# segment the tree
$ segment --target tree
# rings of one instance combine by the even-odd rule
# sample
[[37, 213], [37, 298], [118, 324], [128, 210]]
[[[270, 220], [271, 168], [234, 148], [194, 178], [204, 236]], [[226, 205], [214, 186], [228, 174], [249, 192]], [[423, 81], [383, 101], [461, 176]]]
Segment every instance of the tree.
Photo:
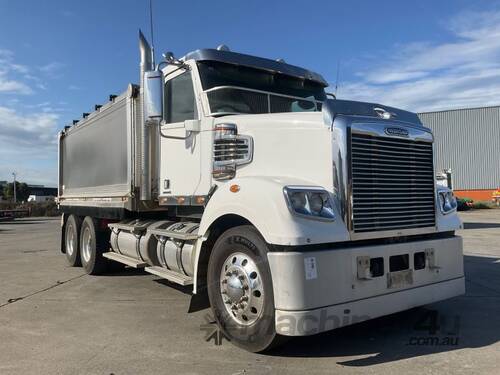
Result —
[[[17, 201], [26, 201], [28, 198], [30, 194], [30, 190], [27, 184], [22, 182], [17, 182], [16, 180], [16, 195]], [[14, 194], [13, 183], [7, 183], [4, 187], [3, 191], [4, 199], [9, 200], [13, 200], [14, 198]]]

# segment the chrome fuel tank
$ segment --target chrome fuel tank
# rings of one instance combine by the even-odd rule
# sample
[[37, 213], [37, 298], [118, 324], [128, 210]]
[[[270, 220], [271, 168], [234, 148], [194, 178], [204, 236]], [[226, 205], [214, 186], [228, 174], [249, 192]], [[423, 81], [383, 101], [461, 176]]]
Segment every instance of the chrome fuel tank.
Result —
[[155, 236], [147, 232], [147, 228], [156, 229], [164, 229], [172, 225], [175, 222], [169, 221], [139, 220], [135, 220], [121, 221], [119, 226], [112, 227], [112, 231], [110, 239], [111, 246], [114, 252], [139, 260], [141, 260], [152, 266], [159, 266], [160, 264], [157, 255], [157, 240]]

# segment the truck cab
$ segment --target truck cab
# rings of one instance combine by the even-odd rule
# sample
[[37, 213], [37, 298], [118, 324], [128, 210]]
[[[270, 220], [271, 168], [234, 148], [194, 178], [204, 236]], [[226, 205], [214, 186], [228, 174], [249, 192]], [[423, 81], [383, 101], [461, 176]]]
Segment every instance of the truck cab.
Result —
[[[160, 123], [160, 171], [158, 191], [159, 197], [167, 200], [172, 197], [206, 195], [213, 185], [212, 179], [222, 180], [237, 163], [242, 170], [244, 164], [250, 164], [253, 151], [253, 142], [249, 133], [248, 143], [238, 146], [238, 150], [222, 147], [223, 140], [217, 140], [214, 147], [212, 136], [214, 128], [227, 122], [235, 128], [231, 131], [238, 132], [238, 124], [225, 120], [239, 115], [241, 119], [252, 118], [252, 115], [265, 115], [273, 119], [272, 114], [298, 113], [315, 112], [318, 116], [321, 111], [321, 104], [326, 98], [324, 87], [328, 84], [320, 76], [298, 68], [292, 71], [283, 63], [249, 56], [224, 50], [205, 49], [189, 53], [176, 65], [169, 65], [161, 70], [164, 81], [163, 102], [164, 110], [163, 117]], [[202, 163], [213, 158], [212, 165]], [[190, 131], [191, 126], [196, 126], [198, 131]], [[248, 131], [257, 131], [252, 124]], [[266, 131], [273, 132], [271, 123]]]
[[[435, 183], [433, 133], [422, 125], [416, 114], [384, 105], [326, 98], [327, 81], [317, 73], [278, 61], [231, 52], [226, 48], [196, 50], [177, 60], [170, 54], [156, 66], [149, 46], [141, 34], [141, 85], [131, 85], [123, 95], [60, 133], [59, 206], [64, 213], [62, 224], [62, 249], [71, 265], [82, 265], [89, 274], [103, 273], [111, 260], [135, 267], [193, 289], [192, 293], [207, 293], [217, 323], [234, 344], [251, 351], [265, 351], [288, 337], [313, 334], [463, 294], [464, 288], [462, 241], [454, 232], [462, 225], [456, 213], [456, 201], [451, 190]], [[81, 162], [85, 154], [94, 161], [92, 167]], [[105, 145], [116, 141], [114, 151]]]

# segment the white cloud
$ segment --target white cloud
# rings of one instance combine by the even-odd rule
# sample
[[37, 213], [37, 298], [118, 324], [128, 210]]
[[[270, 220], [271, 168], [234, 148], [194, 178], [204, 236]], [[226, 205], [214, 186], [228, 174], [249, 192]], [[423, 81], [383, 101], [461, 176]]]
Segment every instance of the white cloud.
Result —
[[10, 94], [4, 99], [0, 99], [0, 180], [10, 179], [12, 171], [17, 171], [20, 180], [32, 183], [37, 183], [55, 186], [57, 179], [57, 136], [60, 113], [66, 111], [67, 103], [58, 102], [54, 104], [48, 101], [41, 101], [37, 103], [26, 102], [22, 95], [34, 93], [34, 89], [40, 90], [48, 90], [45, 79], [59, 77], [64, 64], [55, 62], [39, 67], [28, 67], [17, 62], [13, 52], [5, 49], [0, 49], [0, 94]]
[[420, 111], [500, 104], [500, 12], [467, 12], [456, 16], [448, 23], [449, 30], [454, 34], [455, 40], [451, 42], [438, 44], [427, 42], [413, 43], [404, 47], [396, 46], [380, 60], [385, 62], [368, 70], [356, 73], [360, 80], [345, 83], [339, 90], [339, 97], [353, 99], [379, 102], [416, 111]]
[[59, 114], [45, 111], [51, 103], [41, 103], [33, 113], [20, 113], [10, 108], [0, 106], [0, 180], [7, 179], [12, 171], [18, 172], [20, 180], [32, 183], [38, 183], [54, 185], [57, 180], [57, 133]]
[[21, 73], [26, 74], [29, 72], [29, 68], [27, 66], [19, 64], [12, 63], [10, 66], [10, 68], [14, 71]]
[[0, 93], [18, 94], [22, 94], [24, 95], [33, 93], [33, 90], [26, 84], [22, 82], [11, 77], [11, 73], [20, 73], [25, 74], [28, 72], [28, 68], [26, 66], [19, 64], [13, 62], [13, 52], [5, 49], [0, 49]]
[[6, 107], [0, 106], [0, 147], [0, 155], [2, 155], [4, 149], [15, 149], [15, 152], [23, 153], [27, 151], [31, 153], [45, 152], [51, 150], [53, 151], [56, 144], [57, 123], [59, 116], [54, 113], [48, 113], [43, 111], [26, 114], [19, 113], [12, 109]]
[[[54, 174], [52, 170], [57, 168], [57, 125], [58, 116], [51, 113], [39, 112], [25, 115], [19, 114], [12, 110], [4, 107], [0, 107], [0, 179], [5, 179], [1, 172], [6, 172], [14, 170], [23, 176], [23, 180], [34, 183], [55, 182]], [[42, 182], [43, 178], [47, 180]], [[38, 167], [41, 165], [45, 167]], [[37, 170], [39, 174], [35, 173]]]
[[33, 91], [30, 87], [25, 84], [21, 82], [4, 78], [0, 73], [0, 93], [4, 93], [25, 94], [31, 94], [34, 92]]
[[62, 75], [61, 71], [65, 66], [66, 65], [59, 62], [55, 61], [39, 67], [39, 70], [46, 75], [51, 78], [60, 78]]

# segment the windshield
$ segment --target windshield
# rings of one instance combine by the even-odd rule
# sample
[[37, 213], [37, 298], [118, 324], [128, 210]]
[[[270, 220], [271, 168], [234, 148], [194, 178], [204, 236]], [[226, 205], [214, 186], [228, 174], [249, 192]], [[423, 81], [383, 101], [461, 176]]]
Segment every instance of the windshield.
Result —
[[290, 112], [321, 111], [321, 102], [326, 98], [324, 88], [321, 84], [311, 81], [258, 69], [213, 61], [203, 61], [198, 63], [203, 89], [206, 92], [212, 114], [238, 114], [242, 113], [249, 114]]

